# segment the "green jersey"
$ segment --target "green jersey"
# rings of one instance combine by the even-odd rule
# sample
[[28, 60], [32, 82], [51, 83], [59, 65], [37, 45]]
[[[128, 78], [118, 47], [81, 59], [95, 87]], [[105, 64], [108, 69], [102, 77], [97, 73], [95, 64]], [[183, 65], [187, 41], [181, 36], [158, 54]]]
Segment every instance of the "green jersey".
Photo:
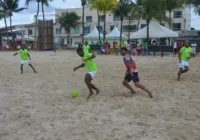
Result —
[[147, 43], [144, 43], [143, 47], [145, 48], [143, 49], [147, 49], [148, 48]]
[[95, 62], [93, 62], [95, 61], [91, 59], [91, 60], [84, 61], [84, 59], [87, 59], [91, 57], [93, 55], [90, 53], [84, 53], [84, 57], [82, 57], [82, 59], [89, 73], [90, 72], [95, 72], [93, 71], [97, 72], [98, 70]]
[[85, 53], [89, 53], [90, 47], [89, 45], [83, 45], [83, 52]]
[[22, 50], [24, 49], [20, 49], [20, 51], [19, 49], [17, 53], [20, 55], [22, 61], [23, 60], [25, 61], [29, 59], [28, 58], [29, 51], [26, 49]]
[[180, 50], [181, 56], [180, 55], [181, 59], [181, 60], [188, 61], [188, 59], [191, 55], [193, 51], [191, 47], [187, 47], [183, 46]]

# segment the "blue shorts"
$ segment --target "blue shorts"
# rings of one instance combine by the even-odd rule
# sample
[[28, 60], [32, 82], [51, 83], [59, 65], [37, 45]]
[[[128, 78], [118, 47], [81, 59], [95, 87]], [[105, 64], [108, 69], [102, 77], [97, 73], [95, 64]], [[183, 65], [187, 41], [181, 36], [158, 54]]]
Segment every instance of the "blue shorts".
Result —
[[124, 79], [128, 81], [129, 83], [132, 79], [134, 83], [139, 82], [139, 79], [138, 72], [133, 72], [134, 76], [132, 77], [130, 73], [127, 74]]

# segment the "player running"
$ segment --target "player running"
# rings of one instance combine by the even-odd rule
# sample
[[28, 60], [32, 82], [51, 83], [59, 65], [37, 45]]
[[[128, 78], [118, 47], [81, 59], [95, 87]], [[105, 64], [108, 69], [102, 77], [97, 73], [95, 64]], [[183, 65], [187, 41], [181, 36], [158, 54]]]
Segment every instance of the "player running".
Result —
[[132, 58], [128, 53], [128, 49], [125, 47], [123, 48], [121, 48], [121, 54], [123, 57], [124, 63], [127, 69], [127, 72], [125, 73], [125, 77], [122, 83], [122, 84], [132, 92], [132, 94], [136, 93], [134, 89], [129, 85], [129, 82], [133, 80], [134, 83], [136, 87], [137, 87], [147, 92], [150, 98], [153, 98], [153, 96], [151, 92], [152, 91], [150, 91], [144, 86], [139, 82], [138, 70], [137, 70], [135, 61]]
[[88, 53], [90, 52], [84, 53], [82, 48], [78, 48], [77, 51], [78, 55], [82, 58], [83, 63], [77, 67], [74, 68], [74, 71], [76, 71], [76, 70], [85, 66], [86, 66], [86, 67], [88, 71], [89, 72], [85, 75], [85, 79], [84, 80], [90, 92], [90, 93], [87, 99], [88, 99], [94, 94], [93, 89], [97, 92], [96, 93], [97, 95], [100, 91], [96, 86], [91, 83], [95, 76], [98, 70], [96, 65], [93, 59], [97, 56], [94, 54]]
[[189, 62], [188, 64], [189, 59], [195, 56], [194, 52], [193, 54], [193, 49], [190, 47], [189, 42], [190, 41], [185, 41], [185, 46], [183, 46], [180, 50], [178, 55], [179, 61], [179, 68], [178, 77], [178, 81], [180, 81], [181, 75], [181, 74], [185, 73], [189, 71]]

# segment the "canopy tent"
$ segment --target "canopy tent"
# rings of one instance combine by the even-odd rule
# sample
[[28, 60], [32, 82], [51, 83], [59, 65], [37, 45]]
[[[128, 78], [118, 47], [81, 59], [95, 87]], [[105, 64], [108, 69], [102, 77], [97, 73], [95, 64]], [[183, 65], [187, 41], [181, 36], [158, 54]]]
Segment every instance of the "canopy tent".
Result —
[[[106, 40], [119, 40], [120, 38], [120, 32], [116, 26], [115, 26], [113, 30], [109, 33], [106, 35]], [[123, 34], [122, 35], [122, 40], [128, 40], [128, 37]]]
[[[84, 36], [85, 41], [86, 40], [98, 40], [99, 38], [99, 32], [97, 28], [96, 29], [96, 25], [93, 30], [92, 29], [92, 33], [91, 31], [88, 35]], [[103, 35], [101, 32], [100, 34], [100, 39], [104, 38], [103, 37]]]
[[[150, 23], [149, 26], [149, 38], [173, 38], [178, 37], [178, 33], [171, 30], [167, 28], [156, 23]], [[147, 38], [147, 27], [144, 27], [144, 28], [130, 35], [130, 38], [133, 39], [143, 39]]]
[[26, 41], [34, 42], [35, 40], [35, 38], [25, 35], [23, 36], [17, 36], [16, 39], [18, 41], [23, 41], [21, 40]]

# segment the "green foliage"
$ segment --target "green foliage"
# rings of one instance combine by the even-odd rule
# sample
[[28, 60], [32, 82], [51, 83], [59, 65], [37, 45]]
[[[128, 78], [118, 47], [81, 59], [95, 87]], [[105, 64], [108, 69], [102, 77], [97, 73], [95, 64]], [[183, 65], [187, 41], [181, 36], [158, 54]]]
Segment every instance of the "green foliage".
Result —
[[74, 12], [65, 12], [67, 13], [63, 13], [59, 18], [59, 22], [62, 28], [63, 28], [68, 32], [66, 33], [70, 33], [71, 28], [73, 28], [79, 25], [80, 24], [79, 20], [80, 22], [80, 17]]

